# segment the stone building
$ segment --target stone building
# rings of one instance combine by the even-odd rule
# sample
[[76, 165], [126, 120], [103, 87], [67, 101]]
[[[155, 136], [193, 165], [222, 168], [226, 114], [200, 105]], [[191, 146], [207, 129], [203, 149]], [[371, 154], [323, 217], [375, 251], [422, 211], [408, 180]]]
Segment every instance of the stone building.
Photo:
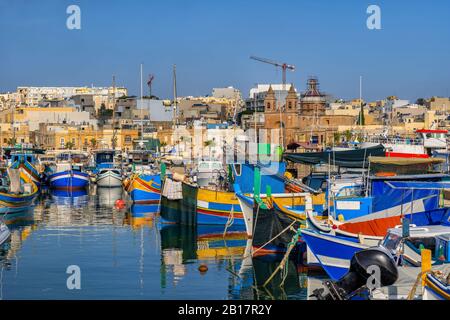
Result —
[[[268, 130], [267, 139], [273, 143], [279, 143], [286, 147], [290, 144], [295, 143], [307, 143], [316, 147], [322, 148], [332, 143], [334, 134], [339, 125], [354, 125], [357, 117], [350, 115], [326, 115], [327, 104], [325, 97], [319, 90], [319, 84], [317, 78], [310, 78], [308, 81], [307, 90], [301, 94], [299, 98], [293, 85], [291, 85], [284, 102], [277, 101], [276, 97], [272, 88], [270, 86], [264, 101], [264, 115], [265, 121], [264, 128]], [[279, 131], [273, 130], [274, 129], [279, 129]]]

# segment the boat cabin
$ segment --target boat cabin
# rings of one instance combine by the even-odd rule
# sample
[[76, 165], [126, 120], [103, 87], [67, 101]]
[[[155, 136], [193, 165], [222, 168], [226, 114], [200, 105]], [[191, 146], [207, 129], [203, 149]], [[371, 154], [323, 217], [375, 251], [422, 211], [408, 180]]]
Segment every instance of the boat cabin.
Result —
[[196, 170], [197, 180], [197, 184], [201, 187], [207, 187], [210, 183], [215, 185], [220, 184], [220, 180], [225, 180], [227, 177], [227, 173], [222, 164], [222, 162], [218, 161], [199, 161]]
[[446, 263], [450, 262], [450, 224], [448, 225], [437, 225], [422, 227], [411, 226], [409, 229], [409, 235], [405, 237], [403, 234], [403, 228], [399, 226], [395, 228], [389, 229], [381, 244], [392, 253], [395, 255], [402, 252], [403, 263], [416, 266], [420, 265], [421, 259], [421, 249], [430, 249], [432, 258], [435, 264]]
[[152, 162], [153, 158], [152, 156], [152, 152], [147, 150], [136, 150], [132, 151], [128, 151], [128, 164], [145, 165], [143, 166], [148, 165]]
[[422, 129], [415, 132], [423, 141], [423, 146], [425, 149], [427, 154], [431, 156], [434, 150], [446, 149], [447, 145], [447, 140], [448, 130], [436, 130]]
[[114, 161], [115, 151], [113, 150], [97, 150], [95, 151], [94, 152], [94, 158], [95, 166], [97, 169], [104, 168], [112, 168], [114, 165]]

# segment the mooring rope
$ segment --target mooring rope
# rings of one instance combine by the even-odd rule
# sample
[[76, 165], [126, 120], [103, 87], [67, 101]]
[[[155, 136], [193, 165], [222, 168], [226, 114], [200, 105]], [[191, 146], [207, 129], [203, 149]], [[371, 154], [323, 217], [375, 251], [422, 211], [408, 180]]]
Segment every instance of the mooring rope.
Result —
[[252, 255], [257, 252], [261, 249], [263, 248], [276, 239], [280, 236], [287, 231], [292, 228], [292, 226], [298, 221], [294, 220], [289, 226], [284, 229], [278, 234], [263, 245], [261, 246], [252, 253]]
[[413, 300], [414, 297], [418, 286], [420, 282], [422, 279], [423, 275], [428, 273], [430, 271], [423, 271], [425, 272], [420, 272], [417, 277], [416, 280], [413, 285], [407, 297], [407, 300]]
[[234, 222], [234, 206], [232, 203], [232, 210], [231, 210], [226, 224], [225, 227], [223, 234], [223, 236], [224, 238], [227, 232], [227, 230]]
[[[298, 228], [291, 241], [288, 246], [288, 248], [282, 260], [279, 265], [272, 274], [266, 281], [263, 286], [265, 287], [273, 278], [280, 270], [284, 269], [287, 265], [286, 263], [292, 250], [295, 246], [296, 245], [301, 234], [301, 230], [302, 229]], [[282, 278], [282, 282], [280, 283], [280, 287], [284, 287], [284, 283], [287, 277], [287, 270], [285, 270]]]

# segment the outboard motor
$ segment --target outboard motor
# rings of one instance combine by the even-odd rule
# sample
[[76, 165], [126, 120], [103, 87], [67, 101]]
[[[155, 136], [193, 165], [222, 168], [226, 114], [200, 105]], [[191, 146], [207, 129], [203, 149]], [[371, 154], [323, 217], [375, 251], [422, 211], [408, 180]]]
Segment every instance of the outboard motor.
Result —
[[[394, 284], [398, 278], [398, 272], [396, 264], [391, 254], [384, 247], [373, 247], [355, 253], [351, 260], [350, 269], [342, 278], [337, 281], [325, 281], [323, 284], [326, 288], [317, 289], [313, 291], [312, 297], [315, 297], [319, 300], [347, 300], [365, 289], [374, 289], [378, 287], [388, 286]], [[378, 280], [370, 277], [377, 277], [378, 273]], [[374, 284], [372, 280], [376, 280]]]

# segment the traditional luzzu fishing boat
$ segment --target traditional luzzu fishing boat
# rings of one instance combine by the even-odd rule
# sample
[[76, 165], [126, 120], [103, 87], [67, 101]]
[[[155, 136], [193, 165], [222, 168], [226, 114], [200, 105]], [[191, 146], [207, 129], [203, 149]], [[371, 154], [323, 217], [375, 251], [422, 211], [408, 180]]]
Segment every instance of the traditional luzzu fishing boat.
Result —
[[[252, 240], [253, 256], [271, 255], [276, 256], [284, 255], [297, 232], [296, 232], [304, 223], [307, 211], [313, 211], [313, 201], [322, 213], [325, 202], [325, 198], [324, 194], [313, 195], [307, 192], [299, 193], [272, 193], [272, 188], [277, 189], [277, 180], [273, 175], [271, 180], [270, 175], [265, 177], [268, 184], [261, 184], [259, 174], [260, 167], [255, 167], [255, 194], [245, 194], [239, 191], [237, 193], [244, 215], [246, 223], [246, 230], [248, 235]], [[266, 194], [260, 193], [259, 185], [266, 185]], [[278, 181], [280, 191], [284, 189], [284, 185], [283, 181]], [[298, 243], [292, 245], [297, 248]], [[238, 189], [239, 185], [234, 187]]]
[[83, 171], [83, 164], [80, 159], [80, 155], [69, 152], [65, 152], [58, 155], [58, 159], [56, 163], [50, 166], [51, 173], [48, 178], [49, 182], [50, 188], [54, 189], [71, 190], [84, 189], [88, 187], [90, 182], [89, 174]]
[[[401, 219], [405, 217], [410, 219], [418, 226], [438, 223], [446, 213], [447, 209], [442, 207], [440, 203], [441, 192], [445, 185], [444, 181], [449, 179], [449, 175], [437, 173], [425, 173], [437, 162], [443, 161], [439, 159], [414, 159], [369, 157], [370, 173], [364, 180], [363, 185], [347, 186], [342, 188], [330, 196], [333, 206], [329, 209], [328, 223], [336, 234], [354, 237], [361, 235], [382, 238], [386, 233], [388, 229], [401, 224]], [[322, 231], [330, 230], [326, 226]], [[315, 227], [320, 228], [320, 224]]]
[[17, 212], [27, 209], [31, 206], [38, 192], [37, 186], [31, 181], [27, 175], [17, 169], [8, 168], [7, 173], [7, 177], [3, 177], [1, 180], [2, 182], [0, 188], [0, 212], [5, 214]]
[[328, 220], [324, 222], [317, 221], [311, 213], [308, 218], [308, 226], [310, 230], [302, 230], [302, 236], [308, 247], [308, 263], [314, 263], [319, 262], [325, 269], [337, 279], [347, 268], [349, 262], [354, 253], [370, 246], [376, 245], [382, 240], [389, 228], [393, 228], [406, 220], [417, 226], [426, 226], [444, 224], [448, 216], [450, 208], [442, 206], [440, 202], [441, 191], [450, 187], [447, 175], [432, 173], [426, 174], [439, 159], [415, 159], [381, 158], [375, 157], [369, 159], [370, 173], [360, 185], [343, 187], [330, 195], [331, 203], [329, 210]]
[[[244, 220], [241, 208], [237, 198], [233, 190], [231, 189], [230, 176], [224, 168], [222, 163], [218, 161], [200, 161], [197, 166], [196, 171], [196, 180], [198, 188], [197, 193], [197, 207], [196, 209], [197, 223], [207, 225], [239, 225], [244, 226]], [[240, 180], [241, 177], [234, 176], [234, 178]], [[228, 167], [229, 171], [232, 168]]]
[[10, 154], [10, 167], [14, 169], [18, 169], [26, 175], [40, 189], [41, 183], [41, 175], [39, 171], [40, 166], [39, 161], [36, 156], [38, 154], [43, 154], [44, 150], [40, 149], [28, 148], [5, 148], [5, 152]]
[[424, 283], [424, 287], [423, 300], [450, 300], [450, 275], [442, 272], [431, 272], [426, 275]]
[[95, 168], [93, 172], [95, 175], [95, 179], [98, 187], [122, 187], [122, 180], [123, 180], [121, 168], [115, 166], [114, 158], [115, 152], [114, 150], [95, 150], [94, 153]]
[[200, 161], [189, 176], [177, 173], [165, 176], [161, 198], [161, 218], [164, 223], [177, 223], [193, 225], [199, 224], [212, 225], [220, 225], [224, 226], [227, 224], [244, 225], [242, 214], [239, 204], [234, 192], [230, 191], [227, 173], [223, 168], [222, 163], [217, 161]]
[[142, 172], [140, 173], [134, 173], [128, 178], [123, 181], [123, 185], [125, 190], [130, 196], [133, 202], [137, 204], [155, 204], [159, 203], [161, 195], [161, 178], [159, 174], [155, 172]]
[[[220, 225], [226, 227], [233, 225], [246, 226], [247, 230], [252, 230], [252, 215], [244, 215], [241, 201], [236, 194], [251, 194], [253, 190], [253, 177], [255, 165], [248, 162], [227, 165], [228, 173], [224, 168], [221, 162], [215, 161], [200, 161], [192, 176], [176, 175], [165, 178], [161, 201], [162, 205], [161, 213], [162, 221], [168, 223], [188, 223], [204, 225]], [[304, 204], [298, 194], [291, 193], [284, 194], [287, 179], [283, 176], [286, 170], [286, 164], [278, 161], [267, 168], [262, 175], [261, 182], [263, 187], [270, 186], [279, 192], [283, 194], [275, 200], [280, 209], [293, 215], [300, 214], [304, 208]], [[313, 198], [318, 211], [322, 211], [325, 200], [324, 196]], [[202, 179], [196, 179], [195, 173], [201, 171]], [[252, 232], [248, 231], [248, 236], [252, 237]]]
[[[377, 245], [383, 238], [377, 235], [371, 235], [357, 234], [343, 231], [333, 224], [329, 225], [320, 223], [311, 215], [308, 218], [308, 225], [310, 230], [302, 230], [302, 236], [305, 240], [308, 246], [308, 250], [312, 252], [315, 257], [330, 276], [337, 280], [347, 270], [351, 258], [355, 253], [368, 247]], [[436, 203], [432, 203], [431, 207], [416, 205], [419, 209], [419, 212], [414, 212], [412, 198], [410, 197], [407, 203], [401, 203], [405, 208], [408, 207], [410, 211], [404, 211], [399, 217], [398, 224], [407, 221], [416, 227], [418, 231], [428, 230], [435, 233], [450, 233], [450, 208], [446, 207], [436, 207]], [[450, 182], [405, 181], [391, 181], [386, 184], [414, 192], [416, 196], [421, 191], [425, 191], [432, 194], [433, 193], [439, 197], [439, 191], [450, 187]], [[380, 228], [386, 227], [386, 224], [380, 224]], [[392, 202], [388, 197], [386, 202]], [[407, 255], [405, 255], [405, 260], [408, 260]], [[391, 223], [397, 223], [396, 219]], [[378, 230], [382, 233], [382, 228]], [[393, 202], [392, 206], [397, 205]]]
[[[283, 178], [285, 165], [283, 162], [271, 163], [282, 171], [275, 173], [270, 183], [261, 183], [261, 179], [269, 177], [264, 171], [276, 172], [279, 169], [265, 168], [261, 165], [255, 166], [254, 183], [256, 192], [252, 194], [246, 194], [239, 190], [237, 194], [245, 217], [248, 222], [247, 229], [249, 236], [253, 238], [253, 255], [273, 255], [277, 256], [284, 255], [290, 246], [297, 248], [306, 247], [301, 245], [302, 241], [296, 230], [305, 225], [307, 211], [314, 211], [319, 220], [326, 217], [324, 210], [329, 187], [327, 184], [325, 193], [321, 190], [316, 190], [305, 184], [300, 185], [303, 192], [297, 193], [284, 193], [286, 179]], [[381, 145], [369, 149], [307, 153], [302, 154], [286, 153], [282, 157], [293, 162], [313, 165], [330, 162], [337, 166], [351, 168], [364, 168], [368, 165], [367, 157], [372, 154], [384, 154], [384, 149]], [[342, 179], [342, 181], [334, 181], [334, 185], [355, 185], [355, 179]], [[291, 243], [295, 236], [300, 246]], [[261, 194], [264, 190], [264, 185], [266, 189], [266, 194]], [[240, 187], [235, 185], [236, 190]]]

